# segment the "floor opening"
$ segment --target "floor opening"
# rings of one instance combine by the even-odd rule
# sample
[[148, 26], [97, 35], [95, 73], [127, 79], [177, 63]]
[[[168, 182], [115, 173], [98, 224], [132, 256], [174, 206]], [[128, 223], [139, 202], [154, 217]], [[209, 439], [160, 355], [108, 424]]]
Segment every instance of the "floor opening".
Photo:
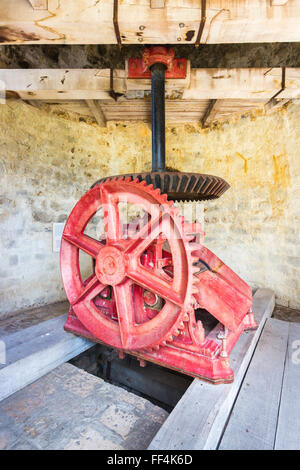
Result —
[[167, 368], [148, 362], [145, 367], [141, 367], [138, 360], [134, 356], [126, 355], [124, 359], [119, 359], [117, 352], [113, 349], [96, 343], [92, 348], [69, 361], [72, 364], [90, 373], [99, 377], [112, 384], [123, 388], [133, 393], [146, 399], [169, 412], [173, 409], [192, 382], [193, 378]]

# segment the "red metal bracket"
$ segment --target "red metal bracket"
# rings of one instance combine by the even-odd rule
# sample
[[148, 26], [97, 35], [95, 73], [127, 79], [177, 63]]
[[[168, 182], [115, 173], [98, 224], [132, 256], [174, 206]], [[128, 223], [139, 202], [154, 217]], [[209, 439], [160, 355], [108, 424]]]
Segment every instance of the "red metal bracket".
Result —
[[144, 50], [142, 58], [130, 58], [128, 61], [128, 78], [139, 79], [150, 79], [151, 77], [150, 67], [155, 63], [162, 63], [166, 65], [167, 69], [165, 73], [165, 79], [182, 79], [186, 78], [187, 70], [187, 60], [183, 58], [174, 58], [174, 51], [161, 46], [153, 46], [155, 47], [147, 48]]

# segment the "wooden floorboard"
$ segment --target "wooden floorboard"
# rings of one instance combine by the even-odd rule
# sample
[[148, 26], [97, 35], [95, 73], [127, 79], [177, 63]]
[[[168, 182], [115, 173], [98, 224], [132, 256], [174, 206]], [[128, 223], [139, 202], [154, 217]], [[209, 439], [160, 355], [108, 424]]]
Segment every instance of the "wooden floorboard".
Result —
[[5, 364], [0, 364], [0, 400], [4, 399], [29, 384], [38, 379], [59, 365], [67, 361], [93, 346], [94, 343], [82, 338], [73, 335], [64, 331], [63, 327], [66, 320], [66, 315], [63, 315], [25, 329], [2, 337], [1, 340], [5, 347], [6, 356]]
[[300, 324], [294, 323], [289, 323], [289, 331], [288, 348], [285, 367], [283, 384], [281, 398], [275, 444], [275, 449], [280, 450], [300, 450]]
[[259, 326], [257, 330], [245, 333], [239, 339], [231, 355], [230, 361], [235, 374], [235, 379], [232, 384], [220, 385], [213, 385], [195, 379], [174, 409], [149, 446], [149, 450], [158, 450], [162, 449], [169, 450], [216, 449], [218, 445], [224, 428], [237, 395], [242, 381], [265, 322], [274, 309], [274, 292], [269, 289], [258, 289], [254, 297], [253, 310]]
[[3, 315], [0, 316], [0, 338], [9, 334], [17, 332], [51, 319], [60, 316], [64, 314], [68, 311], [70, 307], [68, 301], [63, 301], [32, 308], [31, 309], [21, 310]]
[[288, 338], [288, 323], [274, 319], [268, 319], [251, 362], [232, 412], [219, 448], [223, 450], [271, 450], [274, 446], [276, 430], [286, 354]]

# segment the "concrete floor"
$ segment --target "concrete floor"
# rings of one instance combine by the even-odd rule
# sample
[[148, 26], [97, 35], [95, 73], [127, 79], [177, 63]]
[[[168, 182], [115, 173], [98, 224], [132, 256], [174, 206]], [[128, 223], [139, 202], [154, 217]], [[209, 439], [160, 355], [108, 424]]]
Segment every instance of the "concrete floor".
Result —
[[66, 362], [40, 379], [4, 400], [0, 404], [0, 449], [40, 449], [57, 450], [64, 449], [73, 450], [80, 449], [123, 450], [146, 449], [168, 415], [166, 411], [154, 405], [147, 400], [106, 382]]

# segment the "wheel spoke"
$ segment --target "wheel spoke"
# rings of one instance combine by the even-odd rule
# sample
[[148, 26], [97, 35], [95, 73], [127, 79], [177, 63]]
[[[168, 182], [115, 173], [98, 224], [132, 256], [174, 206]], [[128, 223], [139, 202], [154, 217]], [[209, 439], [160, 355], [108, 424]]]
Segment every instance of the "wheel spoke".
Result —
[[175, 291], [171, 283], [161, 277], [157, 274], [144, 267], [138, 263], [137, 265], [133, 264], [127, 268], [127, 275], [132, 281], [146, 289], [151, 291], [155, 293], [159, 296], [172, 303], [178, 306], [182, 307], [184, 303], [184, 298], [180, 292]]
[[113, 286], [115, 300], [119, 323], [122, 344], [125, 349], [130, 349], [134, 347], [132, 334], [135, 324], [135, 315], [133, 303], [132, 288], [132, 281], [128, 279], [124, 283], [117, 285]]
[[103, 246], [104, 245], [100, 242], [84, 234], [78, 234], [74, 235], [66, 234], [64, 233], [62, 237], [62, 238], [75, 246], [94, 258], [97, 256], [100, 250]]
[[108, 244], [114, 241], [120, 240], [122, 237], [120, 222], [120, 218], [118, 206], [117, 202], [103, 186], [100, 186], [101, 202], [102, 202], [104, 221], [104, 227], [106, 238]]
[[105, 287], [104, 285], [100, 283], [96, 275], [93, 275], [92, 277], [83, 288], [79, 295], [78, 296], [71, 304], [72, 307], [79, 303], [80, 302], [87, 300], [91, 300], [97, 296]]
[[153, 241], [153, 240], [157, 239], [160, 234], [163, 230], [163, 223], [166, 216], [159, 216], [153, 222], [151, 218], [150, 221], [141, 228], [135, 236], [133, 240], [127, 245], [125, 252], [128, 256], [139, 257], [148, 247]]

